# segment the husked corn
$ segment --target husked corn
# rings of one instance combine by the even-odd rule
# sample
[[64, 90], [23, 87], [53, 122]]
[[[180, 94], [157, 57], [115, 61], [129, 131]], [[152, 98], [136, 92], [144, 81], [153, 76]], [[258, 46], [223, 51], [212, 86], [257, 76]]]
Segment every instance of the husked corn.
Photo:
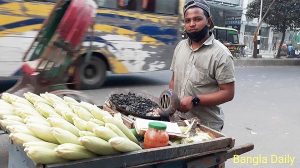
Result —
[[24, 119], [29, 116], [38, 116], [42, 117], [35, 109], [25, 108], [15, 108], [14, 111], [15, 114]]
[[113, 116], [110, 113], [99, 108], [95, 105], [89, 104], [91, 103], [83, 102], [84, 101], [80, 102], [81, 106], [89, 110], [94, 117], [95, 118], [99, 120], [103, 121], [103, 117], [106, 116]]
[[92, 117], [93, 119], [93, 115], [86, 109], [80, 106], [74, 105], [70, 105], [70, 107], [76, 115], [80, 117], [78, 118], [84, 119], [82, 120], [89, 121]]
[[16, 115], [3, 115], [2, 114], [1, 119], [8, 120], [12, 120], [20, 122], [23, 122], [23, 119]]
[[59, 143], [56, 138], [52, 135], [51, 130], [52, 128], [51, 127], [39, 124], [32, 123], [30, 124], [26, 124], [27, 127], [33, 132], [35, 136], [47, 142], [49, 142], [57, 144]]
[[114, 132], [119, 136], [121, 137], [128, 138], [118, 127], [113, 124], [109, 123], [106, 123], [105, 126], [106, 127], [110, 129]]
[[26, 124], [33, 123], [39, 124], [43, 125], [51, 127], [49, 126], [51, 126], [50, 124], [45, 118], [37, 116], [29, 116], [25, 118], [24, 121]]
[[55, 127], [51, 129], [51, 132], [52, 134], [60, 144], [68, 143], [79, 144], [80, 144], [80, 143], [77, 136], [66, 130], [64, 130], [60, 128], [55, 128]]
[[79, 102], [74, 99], [74, 98], [66, 96], [64, 96], [63, 99], [68, 105], [68, 103], [73, 104], [79, 104]]
[[113, 148], [112, 147], [108, 142], [100, 138], [92, 136], [82, 136], [84, 137], [80, 137], [79, 140], [83, 146], [94, 153], [101, 155], [110, 155], [118, 153], [118, 151], [117, 151]]
[[54, 102], [56, 103], [52, 104], [53, 107], [59, 115], [63, 116], [63, 114], [65, 111], [72, 112], [72, 111], [67, 104], [59, 102]]
[[24, 123], [18, 121], [6, 119], [4, 120], [0, 120], [0, 125], [4, 128], [8, 127], [6, 126], [19, 125], [24, 125]]
[[101, 126], [91, 121], [88, 121], [87, 124], [86, 130], [92, 132], [94, 132], [94, 128], [99, 127], [97, 126]]
[[4, 119], [3, 118], [3, 116], [6, 115], [15, 115], [14, 111], [10, 109], [2, 107], [0, 107], [0, 118]]
[[84, 147], [80, 145], [69, 143], [64, 143], [66, 144], [59, 145], [59, 146], [55, 148], [55, 152], [56, 151], [58, 156], [65, 159], [72, 160], [84, 159], [96, 157], [96, 155], [89, 151]]
[[0, 100], [0, 108], [12, 109], [11, 110], [13, 109], [13, 106], [9, 103], [1, 99]]
[[100, 126], [104, 126], [105, 124], [103, 121], [93, 118], [88, 121], [90, 121]]
[[29, 142], [42, 141], [41, 139], [37, 138], [34, 136], [28, 134], [22, 133], [12, 133], [8, 136], [12, 139], [12, 141], [15, 143], [19, 145], [23, 145], [24, 143]]
[[34, 133], [29, 129], [28, 129], [26, 125], [13, 125], [5, 127], [11, 132], [9, 133], [23, 133], [27, 134], [35, 136], [34, 135]]
[[42, 102], [38, 102], [34, 104], [35, 109], [43, 116], [46, 118], [50, 117], [51, 116], [55, 116], [60, 117], [59, 114], [57, 114], [54, 108], [47, 104]]
[[47, 117], [47, 121], [52, 125], [50, 126], [61, 128], [68, 131], [77, 136], [79, 136], [79, 129], [70, 123], [63, 119], [54, 117], [49, 117], [48, 119]]
[[126, 138], [120, 137], [114, 137], [109, 140], [110, 145], [115, 149], [121, 152], [130, 152], [135, 151], [143, 149], [142, 148], [134, 142], [133, 142], [130, 140]]
[[40, 96], [47, 100], [52, 106], [55, 102], [59, 102], [64, 103], [64, 100], [58, 96], [57, 96], [54, 94], [46, 92], [47, 93], [41, 94], [40, 95]]
[[29, 101], [21, 97], [8, 93], [2, 93], [2, 94], [1, 98], [7, 102], [10, 103], [10, 104], [14, 102], [18, 102], [23, 104], [32, 105]]
[[28, 147], [37, 146], [48, 148], [53, 149], [57, 147], [59, 145], [57, 144], [52, 143], [43, 141], [38, 141], [36, 142], [28, 142], [23, 144], [23, 147], [28, 148]]
[[76, 127], [80, 130], [83, 131], [87, 130], [87, 122], [78, 117], [73, 117], [73, 122]]
[[37, 103], [38, 102], [42, 102], [48, 104], [50, 103], [45, 99], [36, 94], [29, 92], [25, 93], [22, 95], [29, 101], [33, 104]]
[[118, 135], [110, 129], [106, 127], [102, 126], [98, 126], [94, 128], [94, 132], [96, 135], [98, 137], [107, 141], [112, 138], [115, 137], [119, 136]]
[[111, 123], [118, 127], [130, 140], [138, 144], [138, 141], [132, 132], [127, 127], [124, 123], [119, 121], [112, 117], [104, 117], [103, 119], [105, 123]]
[[87, 136], [96, 136], [95, 133], [88, 131], [79, 131], [79, 133], [80, 137]]
[[31, 159], [36, 163], [41, 164], [48, 164], [61, 163], [66, 162], [66, 160], [58, 156], [57, 152], [53, 149], [45, 147], [39, 146], [32, 146], [25, 148], [27, 155], [27, 156]]

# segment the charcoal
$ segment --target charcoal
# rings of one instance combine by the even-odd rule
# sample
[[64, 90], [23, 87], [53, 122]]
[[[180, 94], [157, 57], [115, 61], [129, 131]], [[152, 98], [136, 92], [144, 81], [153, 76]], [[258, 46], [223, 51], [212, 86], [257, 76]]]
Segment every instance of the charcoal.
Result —
[[115, 105], [120, 110], [128, 112], [132, 114], [135, 114], [145, 116], [149, 116], [146, 114], [155, 111], [153, 110], [159, 108], [159, 105], [155, 102], [149, 99], [135, 94], [136, 93], [130, 92], [127, 94], [122, 94], [124, 93], [116, 94], [112, 94], [109, 99], [113, 105]]

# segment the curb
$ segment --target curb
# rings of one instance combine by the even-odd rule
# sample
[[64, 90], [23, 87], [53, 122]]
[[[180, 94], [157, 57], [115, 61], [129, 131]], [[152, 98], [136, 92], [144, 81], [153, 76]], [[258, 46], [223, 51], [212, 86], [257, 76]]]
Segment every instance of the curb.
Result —
[[275, 59], [257, 58], [256, 59], [252, 58], [242, 58], [238, 59], [235, 59], [234, 61], [234, 65], [237, 66], [299, 66], [300, 64], [300, 59], [298, 58], [293, 58]]

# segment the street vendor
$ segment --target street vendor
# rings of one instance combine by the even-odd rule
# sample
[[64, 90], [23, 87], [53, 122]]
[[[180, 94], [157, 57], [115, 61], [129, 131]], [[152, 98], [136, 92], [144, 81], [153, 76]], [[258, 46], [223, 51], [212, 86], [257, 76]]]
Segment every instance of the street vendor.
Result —
[[184, 26], [186, 34], [188, 38], [179, 42], [175, 49], [171, 66], [170, 68], [173, 73], [172, 77], [169, 83], [169, 88], [173, 90], [177, 94], [180, 99], [180, 106], [171, 119], [175, 120], [182, 119], [187, 119], [197, 117], [200, 119], [200, 123], [218, 131], [222, 130], [224, 123], [224, 115], [222, 110], [219, 105], [232, 100], [234, 96], [235, 84], [233, 57], [229, 50], [220, 42], [214, 38], [214, 36], [211, 31], [214, 26], [211, 16], [209, 4], [204, 0], [187, 0], [184, 6]]

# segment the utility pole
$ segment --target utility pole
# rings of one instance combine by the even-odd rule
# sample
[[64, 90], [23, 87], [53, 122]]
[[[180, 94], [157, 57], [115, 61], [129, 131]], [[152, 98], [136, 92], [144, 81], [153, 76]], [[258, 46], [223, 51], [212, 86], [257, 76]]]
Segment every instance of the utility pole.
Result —
[[259, 51], [257, 50], [259, 50], [257, 45], [258, 43], [258, 38], [260, 42], [260, 36], [258, 36], [260, 28], [262, 24], [262, 22], [265, 18], [270, 9], [276, 0], [273, 0], [270, 5], [269, 5], [267, 10], [261, 19], [262, 12], [262, 8], [263, 0], [261, 0], [260, 13], [258, 24], [256, 31], [254, 33], [253, 44], [254, 42], [253, 57], [253, 58], [257, 58], [257, 55]]
[[254, 41], [253, 57], [254, 58], [258, 58], [259, 51], [260, 47], [260, 35], [261, 35], [260, 31], [261, 33], [260, 28], [260, 23], [262, 20], [262, 12], [263, 0], [261, 0], [260, 7], [260, 12], [258, 22], [257, 28], [257, 32], [255, 33], [253, 41]]

